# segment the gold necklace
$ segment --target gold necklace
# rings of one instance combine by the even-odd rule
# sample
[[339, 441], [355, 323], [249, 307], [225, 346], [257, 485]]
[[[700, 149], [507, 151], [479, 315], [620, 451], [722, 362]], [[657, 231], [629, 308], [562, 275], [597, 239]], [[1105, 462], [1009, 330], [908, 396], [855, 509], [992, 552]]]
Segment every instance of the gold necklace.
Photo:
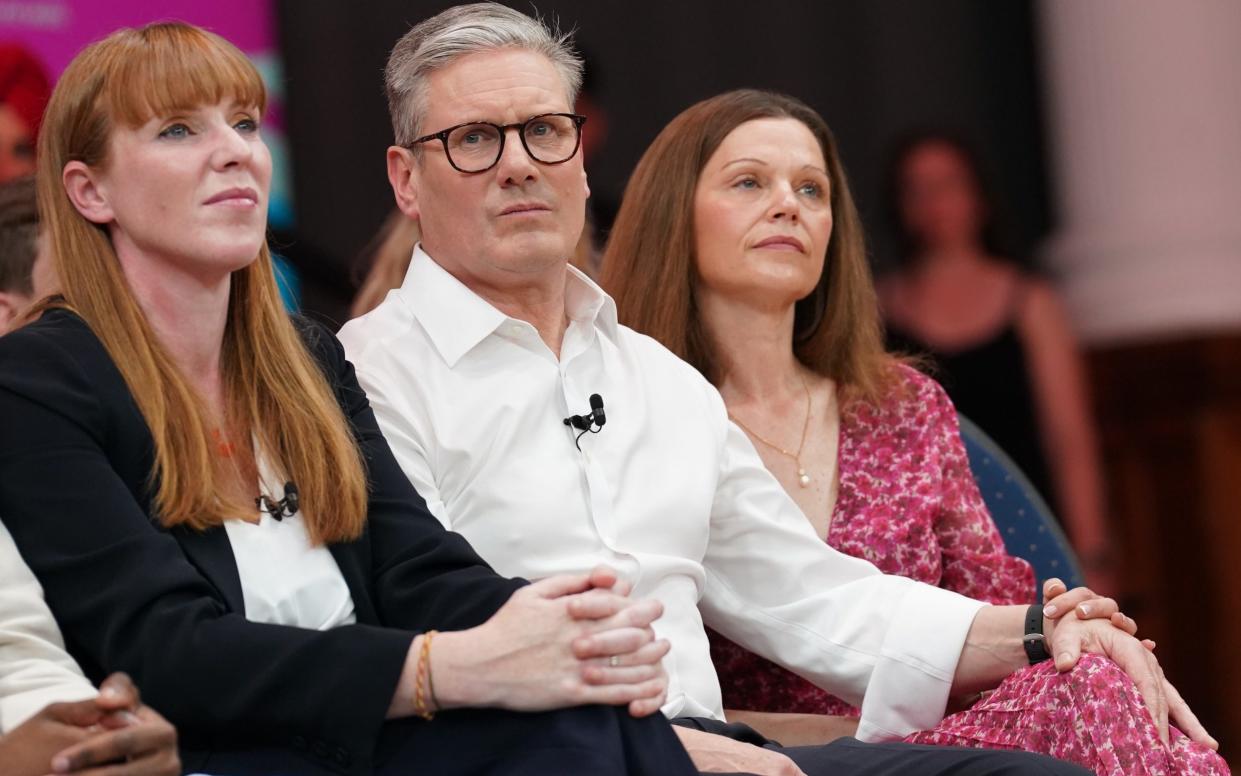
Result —
[[751, 436], [783, 455], [793, 460], [797, 466], [798, 481], [801, 487], [808, 487], [811, 482], [811, 477], [806, 471], [800, 459], [804, 446], [811, 413], [811, 399], [804, 375], [800, 375], [806, 399], [806, 411], [800, 440], [796, 452], [789, 451], [770, 441], [753, 430], [729, 411], [728, 416], [739, 426]]

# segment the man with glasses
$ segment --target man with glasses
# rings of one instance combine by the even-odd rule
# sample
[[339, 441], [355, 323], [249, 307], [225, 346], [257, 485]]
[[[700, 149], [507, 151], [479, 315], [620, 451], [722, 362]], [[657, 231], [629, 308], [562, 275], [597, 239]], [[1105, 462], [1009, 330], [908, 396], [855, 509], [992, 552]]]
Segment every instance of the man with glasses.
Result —
[[502, 126], [487, 122], [472, 122], [458, 125], [416, 139], [408, 147], [435, 140], [442, 142], [446, 159], [454, 169], [467, 174], [486, 172], [496, 165], [502, 156], [508, 130], [515, 129], [527, 153], [534, 159], [544, 164], [561, 164], [575, 155], [580, 145], [581, 127], [587, 117], [569, 113], [548, 113], [538, 115], [521, 122]]
[[[609, 564], [634, 584], [634, 594], [661, 599], [666, 613], [654, 629], [671, 643], [667, 716], [682, 718], [678, 733], [700, 770], [790, 774], [951, 773], [1082, 773], [1075, 767], [1031, 755], [840, 741], [825, 746], [779, 749], [751, 731], [726, 725], [703, 626], [704, 620], [730, 638], [796, 669], [846, 699], [864, 703], [858, 736], [864, 740], [891, 738], [938, 723], [949, 694], [992, 686], [1026, 661], [1022, 643], [1026, 607], [991, 607], [902, 578], [890, 577], [813, 539], [809, 525], [726, 415], [720, 396], [696, 371], [651, 340], [618, 325], [613, 301], [567, 262], [581, 233], [589, 190], [579, 148], [583, 118], [571, 113], [582, 65], [563, 39], [520, 12], [487, 3], [453, 8], [415, 26], [394, 48], [385, 75], [396, 142], [387, 155], [389, 177], [400, 210], [420, 222], [422, 236], [403, 284], [372, 312], [346, 325], [340, 335], [396, 456], [435, 516], [466, 537], [500, 573], [535, 578]], [[629, 667], [612, 660], [591, 668], [620, 678]]]

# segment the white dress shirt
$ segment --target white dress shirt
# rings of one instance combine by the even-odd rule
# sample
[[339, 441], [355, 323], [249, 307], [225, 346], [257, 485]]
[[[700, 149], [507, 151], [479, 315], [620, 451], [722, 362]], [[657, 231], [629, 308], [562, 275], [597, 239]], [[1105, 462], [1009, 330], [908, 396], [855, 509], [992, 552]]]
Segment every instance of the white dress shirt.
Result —
[[[665, 715], [723, 717], [720, 692], [703, 624], [863, 708], [858, 738], [882, 741], [932, 726], [941, 718], [964, 638], [981, 603], [900, 577], [883, 576], [872, 565], [829, 549], [764, 465], [745, 435], [729, 421], [720, 395], [698, 372], [650, 338], [618, 325], [613, 301], [571, 266], [566, 287], [567, 328], [559, 357], [545, 345], [533, 325], [504, 315], [440, 267], [418, 246], [404, 282], [374, 311], [345, 325], [339, 335], [399, 462], [434, 514], [448, 527], [463, 534], [501, 574], [538, 578], [609, 564], [635, 583], [634, 595], [661, 599], [666, 609], [654, 630], [673, 644], [665, 665], [671, 681]], [[589, 412], [588, 397], [597, 392], [605, 400], [606, 424], [599, 433], [582, 435], [579, 451], [564, 417]]]
[[42, 588], [20, 555], [7, 529], [0, 525], [0, 734], [7, 733], [51, 703], [83, 700], [95, 697], [96, 691], [67, 652], [58, 626], [44, 600]]

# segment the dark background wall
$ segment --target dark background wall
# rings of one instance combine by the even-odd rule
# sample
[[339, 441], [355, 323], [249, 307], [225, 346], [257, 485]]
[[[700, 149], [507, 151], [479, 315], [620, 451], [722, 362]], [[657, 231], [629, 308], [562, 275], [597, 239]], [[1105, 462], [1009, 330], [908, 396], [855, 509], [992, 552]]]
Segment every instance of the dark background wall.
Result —
[[[948, 127], [974, 141], [992, 175], [1016, 250], [1026, 253], [1048, 227], [1039, 90], [1031, 3], [976, 0], [847, 0], [831, 2], [708, 0], [645, 2], [538, 0], [537, 12], [577, 31], [576, 39], [590, 57], [592, 91], [610, 119], [606, 143], [588, 168], [592, 189], [603, 203], [618, 202], [627, 177], [643, 150], [668, 120], [696, 100], [742, 86], [773, 88], [800, 97], [821, 112], [836, 132], [880, 265], [891, 257], [883, 219], [882, 184], [886, 156], [895, 137], [913, 127]], [[382, 69], [391, 46], [413, 24], [452, 3], [385, 0], [346, 4], [331, 0], [282, 0], [278, 5], [279, 33], [286, 63], [289, 121], [298, 227], [287, 250], [306, 276], [306, 307], [341, 321], [360, 270], [358, 257], [392, 204], [384, 172], [384, 151], [392, 138], [382, 91]], [[535, 6], [513, 2], [513, 6], [529, 13]]]

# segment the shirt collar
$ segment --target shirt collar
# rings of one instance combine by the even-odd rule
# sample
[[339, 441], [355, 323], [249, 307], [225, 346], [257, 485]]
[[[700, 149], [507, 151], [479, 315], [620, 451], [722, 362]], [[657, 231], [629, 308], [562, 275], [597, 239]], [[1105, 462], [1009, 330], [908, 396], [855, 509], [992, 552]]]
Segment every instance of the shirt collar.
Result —
[[[467, 353], [511, 319], [473, 291], [444, 269], [417, 244], [399, 293], [424, 329], [445, 362], [451, 369]], [[614, 339], [617, 331], [617, 316], [614, 301], [582, 272], [569, 265], [565, 301], [567, 315], [571, 321], [588, 326], [598, 327], [608, 337]]]
[[616, 306], [613, 299], [608, 295], [587, 275], [572, 264], [567, 266], [568, 278], [566, 285], [566, 312], [571, 321], [598, 328], [610, 338], [615, 339], [618, 323]]

